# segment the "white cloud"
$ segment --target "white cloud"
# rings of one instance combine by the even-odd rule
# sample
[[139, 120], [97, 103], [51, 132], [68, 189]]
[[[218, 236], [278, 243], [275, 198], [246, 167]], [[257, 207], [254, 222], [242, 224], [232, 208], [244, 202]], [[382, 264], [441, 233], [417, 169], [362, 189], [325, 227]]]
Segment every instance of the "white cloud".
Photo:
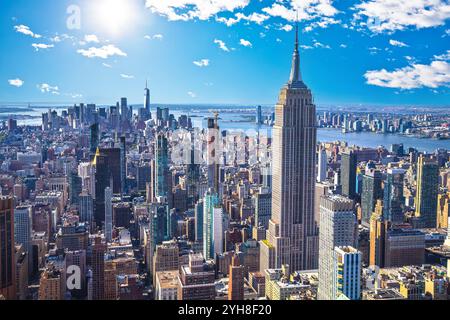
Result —
[[280, 28], [280, 30], [285, 30], [283, 31], [289, 32], [293, 30], [293, 26], [288, 24]]
[[106, 63], [102, 63], [103, 66], [107, 68], [112, 68], [112, 65]]
[[230, 18], [218, 17], [217, 16], [216, 21], [221, 22], [225, 24], [229, 27], [243, 20], [249, 22], [253, 22], [260, 25], [265, 21], [269, 19], [271, 17], [270, 16], [263, 14], [254, 12], [249, 15], [247, 15], [240, 13], [236, 13], [234, 18]]
[[210, 62], [209, 59], [202, 59], [198, 61], [193, 61], [193, 64], [199, 67], [205, 67], [209, 66]]
[[144, 38], [148, 40], [156, 39], [157, 40], [161, 40], [165, 37], [161, 34], [156, 34], [152, 36], [148, 35], [145, 35]]
[[435, 55], [434, 58], [434, 59], [439, 60], [450, 60], [450, 50], [447, 50], [447, 52], [443, 54], [439, 55]]
[[215, 39], [214, 42], [216, 44], [218, 44], [220, 49], [227, 52], [230, 52], [230, 49], [226, 46], [225, 42], [219, 39]]
[[122, 74], [120, 74], [121, 77], [125, 79], [134, 79], [134, 75]]
[[245, 8], [250, 2], [250, 0], [163, 0], [165, 1], [157, 0], [146, 0], [146, 7], [151, 10], [151, 12], [167, 17], [168, 20], [173, 21], [179, 20], [186, 21], [196, 19], [203, 20], [207, 20], [221, 12], [232, 12], [238, 9]]
[[386, 69], [366, 71], [365, 76], [368, 84], [383, 87], [392, 88], [407, 89], [424, 88], [422, 87], [437, 88], [443, 86], [450, 86], [450, 64], [445, 61], [435, 60], [428, 65], [420, 64], [416, 64], [393, 70], [395, 71], [387, 71]]
[[8, 83], [12, 86], [19, 87], [23, 86], [24, 82], [24, 81], [18, 78], [16, 79], [12, 79], [8, 80]]
[[60, 94], [58, 86], [52, 86], [46, 83], [42, 83], [42, 84], [37, 85], [38, 89], [43, 93], [50, 93], [58, 95]]
[[93, 34], [89, 35], [85, 35], [84, 38], [84, 42], [88, 43], [92, 42], [94, 43], [98, 43], [100, 42], [97, 36]]
[[340, 48], [347, 48], [347, 45], [345, 44], [340, 44]]
[[55, 46], [52, 44], [37, 43], [33, 43], [32, 46], [37, 51], [39, 51], [41, 49], [47, 49], [52, 48]]
[[30, 36], [34, 38], [41, 38], [42, 36], [33, 32], [28, 26], [24, 25], [17, 25], [13, 28], [17, 31], [15, 32], [21, 33], [25, 35]]
[[357, 11], [354, 16], [356, 20], [361, 20], [366, 19], [366, 22], [360, 22], [361, 26], [365, 26], [373, 32], [392, 32], [398, 30], [403, 30], [409, 27], [414, 27], [418, 29], [440, 26], [445, 24], [446, 19], [450, 18], [450, 5], [448, 0], [398, 0], [394, 1], [390, 0], [366, 0], [357, 5], [353, 8]]
[[195, 93], [191, 91], [190, 90], [187, 94], [192, 98], [196, 98], [197, 97], [196, 93]]
[[389, 41], [390, 45], [400, 47], [408, 47], [408, 45], [406, 43], [399, 41], [391, 39]]
[[240, 39], [240, 45], [244, 46], [245, 47], [252, 47], [252, 43], [249, 41], [244, 39]]
[[297, 20], [297, 13], [299, 20], [306, 20], [319, 19], [326, 17], [332, 17], [340, 12], [333, 6], [333, 0], [290, 0], [288, 6], [284, 5], [282, 1], [278, 1], [272, 4], [272, 6], [270, 7], [263, 8], [263, 12], [275, 17], [280, 17], [284, 19], [292, 22]]
[[77, 50], [78, 53], [86, 57], [91, 58], [98, 58], [107, 59], [108, 57], [117, 55], [120, 56], [127, 56], [127, 54], [120, 49], [113, 45], [105, 45], [107, 46], [97, 47], [92, 47], [86, 50], [87, 49], [81, 49]]

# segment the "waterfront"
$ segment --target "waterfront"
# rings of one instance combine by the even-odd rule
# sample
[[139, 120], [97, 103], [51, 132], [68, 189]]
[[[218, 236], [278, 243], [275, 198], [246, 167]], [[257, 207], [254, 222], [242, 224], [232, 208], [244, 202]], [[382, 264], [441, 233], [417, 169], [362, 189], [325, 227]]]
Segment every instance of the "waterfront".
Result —
[[[351, 145], [375, 148], [381, 146], [388, 148], [393, 144], [403, 143], [406, 150], [409, 146], [419, 151], [431, 153], [440, 148], [445, 149], [450, 149], [450, 140], [424, 139], [396, 134], [379, 134], [370, 132], [348, 133], [342, 133], [341, 130], [333, 129], [319, 128], [317, 140], [323, 142], [343, 141]], [[252, 131], [256, 132], [258, 128], [254, 121], [254, 110], [247, 107], [214, 106], [216, 107], [168, 105], [172, 114], [177, 118], [183, 114], [187, 114], [191, 116], [193, 126], [198, 127], [205, 128], [206, 124], [205, 117], [212, 116], [212, 110], [216, 110], [220, 111], [220, 125], [222, 130], [242, 130], [250, 132]], [[18, 119], [18, 125], [41, 125], [41, 113], [46, 112], [44, 107], [32, 109], [27, 112], [21, 112], [20, 114], [10, 113], [13, 118], [17, 118], [17, 116], [28, 116], [33, 118], [25, 119]], [[260, 128], [262, 134], [271, 134], [271, 127], [263, 124]], [[59, 113], [63, 108], [57, 108]], [[265, 115], [268, 115], [267, 111], [271, 109], [266, 109]], [[134, 106], [136, 111], [139, 106]], [[156, 105], [161, 107], [164, 105]]]

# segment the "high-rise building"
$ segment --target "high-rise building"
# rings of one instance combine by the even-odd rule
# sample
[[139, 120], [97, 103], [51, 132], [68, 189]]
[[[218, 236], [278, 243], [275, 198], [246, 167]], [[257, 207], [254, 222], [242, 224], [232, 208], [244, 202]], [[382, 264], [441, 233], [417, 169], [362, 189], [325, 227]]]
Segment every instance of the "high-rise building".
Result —
[[15, 262], [15, 249], [14, 226], [14, 198], [4, 196], [0, 198], [0, 295], [2, 295], [8, 300], [12, 300], [16, 299], [16, 285]]
[[228, 295], [228, 300], [244, 300], [244, 266], [240, 263], [238, 255], [235, 254], [232, 258], [232, 262], [230, 266], [229, 274]]
[[318, 163], [318, 169], [317, 178], [317, 182], [322, 182], [326, 180], [327, 176], [327, 172], [328, 162], [326, 150], [321, 146], [319, 150]]
[[333, 300], [336, 296], [336, 286], [334, 280], [335, 273], [334, 264], [334, 251], [335, 247], [344, 246], [356, 246], [357, 236], [357, 223], [356, 216], [354, 212], [354, 204], [352, 199], [338, 195], [332, 195], [328, 196], [323, 196], [321, 200], [320, 223], [319, 248], [319, 275], [318, 300]]
[[139, 192], [142, 192], [146, 190], [146, 187], [147, 183], [150, 183], [151, 173], [151, 168], [150, 163], [146, 162], [138, 166], [137, 171], [137, 188]]
[[381, 268], [385, 267], [385, 249], [386, 233], [389, 227], [389, 222], [384, 219], [382, 200], [378, 200], [374, 211], [371, 216], [370, 225], [370, 234], [369, 257], [369, 266], [377, 266]]
[[343, 195], [351, 199], [355, 199], [356, 195], [356, 183], [357, 161], [357, 154], [350, 150], [351, 151], [342, 153], [341, 158], [341, 173], [342, 195]]
[[361, 287], [362, 265], [362, 254], [356, 249], [350, 246], [345, 246], [343, 247], [335, 247], [334, 252], [334, 264], [333, 295], [332, 300], [336, 300], [342, 295], [351, 300], [361, 300]]
[[105, 219], [104, 217], [105, 225], [105, 237], [107, 242], [111, 242], [112, 240], [113, 223], [112, 202], [112, 196], [113, 198], [112, 190], [110, 187], [106, 187], [104, 192], [105, 194], [104, 199], [105, 197]]
[[392, 229], [387, 231], [385, 249], [385, 267], [400, 267], [410, 265], [421, 265], [425, 263], [425, 234], [419, 230], [413, 229]]
[[[286, 263], [293, 271], [317, 268], [318, 258], [318, 229], [314, 222], [314, 193], [316, 158], [316, 109], [311, 91], [305, 84], [302, 79], [298, 46], [298, 25], [296, 31], [296, 38], [290, 78], [288, 82], [281, 90], [278, 102], [275, 109], [275, 124], [273, 130], [273, 141], [272, 148], [273, 160], [272, 172], [273, 176], [272, 185], [272, 214], [267, 235], [269, 243], [273, 246], [275, 254], [275, 265], [270, 268], [279, 268]], [[262, 246], [266, 244], [262, 242]]]
[[92, 300], [104, 300], [105, 294], [105, 259], [106, 245], [102, 241], [101, 237], [94, 237], [94, 243], [92, 246], [92, 255], [91, 259], [92, 271]]
[[163, 197], [167, 198], [169, 194], [169, 178], [168, 155], [168, 142], [166, 137], [161, 132], [157, 137], [155, 148], [155, 193], [156, 197]]
[[167, 241], [169, 242], [164, 242], [160, 245], [157, 245], [153, 259], [153, 269], [154, 283], [156, 283], [156, 276], [157, 272], [164, 271], [174, 271], [179, 269], [179, 248], [177, 243], [173, 241]]
[[218, 213], [214, 209], [221, 205], [220, 204], [219, 197], [210, 189], [205, 195], [203, 203], [203, 256], [207, 259], [213, 259], [215, 250], [214, 230], [214, 213]]
[[90, 227], [92, 227], [93, 217], [93, 211], [94, 209], [92, 196], [88, 193], [84, 191], [79, 195], [80, 207], [79, 205], [80, 218], [80, 222], [85, 222], [89, 223]]
[[99, 125], [98, 123], [94, 123], [90, 128], [90, 151], [93, 156], [95, 154], [99, 144], [100, 135], [99, 130]]
[[203, 199], [200, 199], [195, 205], [194, 211], [195, 217], [195, 241], [199, 243], [203, 243], [203, 212], [204, 208], [203, 207]]
[[259, 106], [257, 106], [256, 115], [256, 124], [259, 125], [263, 124], [262, 108], [259, 104]]
[[208, 176], [208, 188], [212, 189], [214, 192], [219, 193], [219, 186], [220, 158], [221, 154], [220, 143], [220, 134], [218, 122], [218, 113], [216, 113], [214, 118], [208, 118], [207, 147], [207, 154]]
[[19, 206], [15, 208], [14, 213], [14, 235], [15, 243], [22, 245], [26, 253], [29, 270], [31, 270], [31, 266], [32, 258], [31, 260], [32, 248], [31, 238], [32, 234], [32, 207], [28, 205], [26, 206]]
[[254, 194], [255, 220], [255, 227], [263, 226], [267, 230], [271, 216], [272, 212], [272, 195], [268, 188], [261, 187], [258, 193]]
[[436, 228], [437, 210], [437, 204], [439, 189], [439, 168], [436, 161], [427, 159], [422, 155], [420, 155], [417, 164], [417, 189], [415, 201], [416, 210], [415, 215], [419, 223], [419, 227], [424, 228]]
[[391, 222], [393, 224], [400, 224], [404, 222], [404, 215], [403, 210], [405, 199], [403, 194], [404, 180], [404, 169], [388, 169], [385, 181], [384, 182], [384, 195], [383, 199], [384, 219]]
[[370, 222], [370, 218], [375, 208], [377, 201], [378, 200], [383, 198], [382, 181], [382, 175], [380, 171], [375, 169], [366, 170], [364, 177], [363, 175], [361, 200], [362, 218], [362, 225], [369, 226]]
[[437, 228], [448, 228], [448, 219], [450, 216], [450, 190], [449, 192], [441, 194], [438, 195], [438, 201], [437, 224]]
[[145, 95], [144, 102], [144, 109], [146, 110], [147, 116], [151, 119], [150, 101], [150, 89], [148, 87], [147, 80], [146, 82], [146, 86], [144, 90], [144, 97]]

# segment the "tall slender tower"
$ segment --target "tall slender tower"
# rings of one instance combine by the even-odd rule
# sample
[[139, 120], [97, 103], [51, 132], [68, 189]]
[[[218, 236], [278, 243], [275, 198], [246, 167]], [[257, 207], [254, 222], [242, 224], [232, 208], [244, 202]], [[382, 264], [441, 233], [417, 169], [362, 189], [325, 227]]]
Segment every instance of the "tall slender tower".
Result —
[[315, 121], [316, 117], [316, 109], [311, 91], [305, 84], [302, 79], [298, 46], [298, 24], [296, 28], [295, 46], [292, 63], [292, 67], [289, 81], [281, 90], [278, 103], [275, 108], [275, 120], [272, 149], [273, 156], [272, 207], [272, 214], [267, 235], [267, 241], [262, 242], [262, 246], [267, 246], [266, 251], [274, 250], [275, 269], [287, 263], [293, 271], [317, 268], [318, 262], [318, 230], [314, 218], [314, 196], [316, 153], [316, 140], [317, 130]]
[[149, 118], [150, 119], [151, 119], [150, 102], [150, 90], [148, 89], [148, 85], [146, 80], [146, 86], [144, 90], [145, 94], [145, 96], [144, 107], [146, 111]]

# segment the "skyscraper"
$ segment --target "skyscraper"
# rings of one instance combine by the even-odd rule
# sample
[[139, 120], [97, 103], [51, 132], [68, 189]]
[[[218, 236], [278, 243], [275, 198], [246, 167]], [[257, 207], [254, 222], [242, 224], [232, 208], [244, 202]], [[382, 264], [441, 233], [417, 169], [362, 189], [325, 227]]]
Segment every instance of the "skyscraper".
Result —
[[215, 193], [210, 189], [205, 195], [203, 203], [203, 255], [206, 259], [210, 259], [214, 258], [215, 247], [214, 242], [215, 242], [214, 235], [215, 235], [214, 228], [214, 220], [215, 208], [220, 205], [219, 199], [216, 193]]
[[217, 194], [219, 191], [219, 182], [220, 160], [220, 135], [218, 121], [218, 114], [216, 113], [214, 118], [208, 118], [208, 135], [207, 154], [208, 176], [208, 188], [213, 189]]
[[356, 193], [356, 182], [357, 160], [357, 155], [352, 151], [342, 153], [341, 158], [341, 173], [342, 195], [343, 195], [351, 199], [355, 199]]
[[380, 171], [375, 169], [371, 169], [367, 171], [363, 177], [362, 188], [361, 202], [362, 216], [362, 224], [366, 226], [370, 225], [370, 219], [376, 204], [378, 200], [383, 198], [382, 181], [382, 175]]
[[146, 109], [147, 115], [151, 120], [150, 100], [150, 91], [148, 87], [147, 80], [146, 82], [146, 88], [144, 90], [145, 95], [144, 106], [145, 111]]
[[419, 227], [426, 228], [436, 228], [437, 212], [437, 205], [439, 189], [439, 168], [436, 161], [427, 159], [422, 155], [418, 158], [417, 169], [417, 189], [415, 202], [416, 210], [415, 216], [419, 219]]
[[346, 197], [335, 195], [330, 196], [323, 196], [321, 199], [320, 224], [319, 248], [319, 277], [318, 300], [332, 300], [336, 298], [336, 287], [334, 277], [334, 249], [338, 246], [355, 246], [357, 237], [357, 223], [356, 216], [354, 212], [354, 204], [352, 200]]
[[155, 152], [155, 169], [156, 173], [155, 178], [155, 193], [156, 197], [168, 197], [169, 185], [169, 181], [168, 172], [169, 174], [168, 165], [168, 142], [166, 137], [162, 133], [157, 136]]
[[241, 263], [239, 258], [237, 254], [234, 254], [232, 258], [232, 262], [230, 266], [229, 276], [228, 293], [228, 300], [244, 300], [244, 267]]
[[104, 257], [106, 250], [106, 245], [102, 241], [101, 237], [94, 237], [94, 243], [92, 246], [92, 262], [91, 260], [92, 268], [92, 296], [93, 300], [104, 300], [105, 296], [105, 257]]
[[31, 270], [31, 263], [32, 245], [31, 241], [32, 231], [32, 209], [29, 205], [27, 206], [20, 206], [15, 208], [14, 213], [14, 235], [15, 243], [23, 245], [28, 261], [29, 270]]
[[318, 165], [318, 171], [317, 178], [317, 182], [322, 182], [326, 180], [327, 176], [327, 157], [326, 150], [321, 146], [319, 150]]
[[0, 197], [0, 295], [2, 295], [8, 300], [16, 299], [16, 285], [15, 262], [15, 250], [14, 227], [14, 209], [13, 205], [14, 199], [11, 197]]
[[384, 195], [383, 199], [384, 219], [394, 224], [401, 224], [404, 220], [403, 207], [405, 200], [403, 193], [404, 181], [404, 169], [388, 169], [388, 170], [384, 184]]
[[105, 201], [105, 237], [107, 242], [111, 242], [112, 240], [113, 219], [112, 206], [112, 198], [113, 194], [112, 193], [112, 188], [108, 187], [104, 189], [105, 197], [104, 195]]
[[[296, 38], [290, 77], [288, 82], [281, 90], [278, 103], [275, 108], [275, 125], [273, 129], [273, 140], [272, 151], [273, 155], [272, 208], [272, 214], [267, 235], [269, 243], [275, 248], [275, 265], [271, 268], [279, 268], [284, 264], [288, 264], [293, 271], [311, 269], [317, 266], [318, 257], [317, 236], [317, 228], [314, 222], [314, 194], [316, 155], [316, 109], [311, 92], [303, 81], [300, 69], [300, 60], [298, 46], [298, 26], [296, 26]], [[262, 242], [262, 246], [267, 245], [266, 241]]]

